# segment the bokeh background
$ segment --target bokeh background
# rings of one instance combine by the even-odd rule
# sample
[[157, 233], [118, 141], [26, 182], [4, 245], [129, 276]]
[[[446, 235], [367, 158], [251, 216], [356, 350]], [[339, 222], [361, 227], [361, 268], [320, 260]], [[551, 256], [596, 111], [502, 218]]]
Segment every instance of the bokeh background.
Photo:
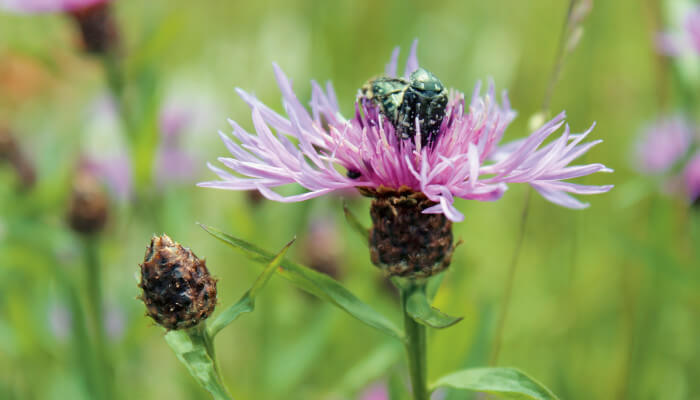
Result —
[[[539, 111], [550, 79], [568, 1], [334, 1], [312, 0], [190, 2], [181, 0], [139, 2], [115, 0], [113, 8], [121, 31], [129, 101], [141, 115], [141, 132], [152, 151], [149, 166], [130, 167], [123, 133], [110, 99], [100, 61], [82, 52], [73, 22], [63, 14], [25, 15], [0, 14], [0, 123], [13, 131], [38, 175], [33, 189], [21, 191], [12, 168], [0, 164], [0, 399], [88, 399], [81, 377], [69, 296], [58, 277], [66, 276], [83, 288], [82, 239], [65, 224], [71, 181], [82, 159], [101, 165], [110, 193], [109, 223], [99, 237], [106, 326], [118, 398], [133, 399], [207, 399], [209, 394], [200, 389], [163, 340], [163, 330], [144, 316], [144, 305], [138, 301], [137, 270], [152, 234], [166, 233], [204, 258], [219, 282], [220, 308], [237, 300], [253, 281], [259, 267], [206, 234], [195, 222], [210, 224], [274, 252], [296, 234], [290, 258], [330, 271], [361, 298], [399, 322], [398, 298], [370, 261], [366, 246], [343, 220], [342, 199], [368, 225], [368, 200], [349, 193], [292, 204], [273, 203], [245, 193], [196, 188], [196, 182], [215, 178], [205, 164], [227, 154], [216, 131], [229, 132], [228, 117], [251, 129], [250, 110], [232, 89], [241, 87], [282, 112], [271, 63], [276, 61], [292, 80], [302, 103], [310, 99], [310, 80], [333, 81], [344, 113], [351, 114], [356, 91], [368, 78], [381, 74], [394, 46], [400, 45], [405, 56], [414, 37], [419, 39], [419, 60], [448, 86], [470, 93], [476, 81], [493, 78], [498, 89], [506, 89], [519, 116], [505, 134], [509, 140], [528, 134], [530, 116]], [[668, 91], [667, 111], [682, 107], [680, 89], [668, 80], [663, 60], [654, 53], [653, 32], [672, 22], [679, 2], [618, 0], [595, 2], [578, 45], [568, 56], [552, 98], [551, 112], [566, 110], [573, 131], [580, 132], [597, 122], [591, 138], [605, 140], [583, 157], [585, 162], [603, 162], [616, 172], [583, 178], [584, 183], [617, 185], [610, 193], [586, 198], [592, 207], [582, 211], [562, 209], [533, 194], [524, 228], [522, 218], [528, 188], [513, 184], [502, 200], [492, 203], [456, 200], [467, 219], [454, 227], [456, 237], [463, 239], [434, 304], [447, 313], [466, 317], [456, 327], [429, 335], [429, 376], [435, 378], [460, 367], [488, 365], [495, 344], [509, 270], [522, 228], [524, 234], [497, 363], [526, 370], [564, 399], [700, 399], [700, 281], [698, 239], [691, 230], [693, 211], [684, 199], [663, 193], [659, 180], [639, 175], [634, 162], [634, 143], [642, 127], [663, 112], [660, 92]], [[356, 399], [403, 365], [403, 351], [384, 336], [275, 277], [259, 299], [257, 312], [241, 317], [217, 338], [218, 355], [227, 383], [236, 399]], [[168, 121], [177, 124], [177, 145], [164, 149]], [[448, 399], [473, 398], [466, 393], [449, 393]]]

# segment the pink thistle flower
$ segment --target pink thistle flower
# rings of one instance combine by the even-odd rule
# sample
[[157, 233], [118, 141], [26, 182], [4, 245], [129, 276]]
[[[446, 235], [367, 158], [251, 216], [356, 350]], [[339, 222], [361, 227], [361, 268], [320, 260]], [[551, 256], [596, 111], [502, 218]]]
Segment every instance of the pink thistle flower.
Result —
[[[257, 134], [248, 133], [234, 121], [230, 121], [236, 142], [221, 132], [221, 138], [232, 155], [218, 160], [236, 174], [209, 164], [209, 168], [219, 176], [220, 180], [200, 183], [198, 186], [232, 190], [257, 190], [268, 199], [284, 202], [302, 201], [336, 191], [353, 187], [369, 192], [389, 189], [421, 192], [434, 204], [423, 210], [424, 214], [443, 214], [453, 221], [463, 221], [463, 216], [454, 206], [454, 197], [484, 201], [498, 200], [506, 190], [508, 183], [528, 183], [549, 201], [570, 208], [584, 208], [589, 206], [569, 194], [595, 194], [609, 191], [613, 185], [595, 186], [583, 185], [564, 181], [598, 172], [613, 172], [602, 164], [568, 165], [601, 140], [580, 144], [593, 128], [581, 134], [572, 134], [564, 121], [565, 116], [563, 112], [526, 138], [503, 145], [499, 144], [506, 129], [515, 116], [505, 92], [499, 105], [492, 84], [483, 96], [478, 83], [468, 104], [462, 93], [452, 89], [440, 128], [427, 143], [421, 139], [420, 127], [416, 119], [416, 136], [411, 139], [402, 139], [392, 124], [372, 102], [357, 98], [355, 117], [348, 119], [342, 116], [332, 85], [327, 83], [325, 92], [317, 82], [312, 82], [311, 113], [304, 107], [293, 92], [291, 83], [278, 66], [273, 65], [287, 117], [280, 115], [243, 90], [236, 90], [252, 109], [252, 119]], [[287, 196], [276, 193], [272, 188], [295, 182], [308, 190], [305, 194]], [[406, 80], [419, 68], [414, 41], [403, 76]], [[386, 77], [397, 77], [398, 47], [386, 69]], [[564, 126], [564, 132], [555, 140], [543, 146], [544, 141]]]
[[700, 152], [698, 152], [688, 163], [685, 168], [683, 176], [685, 185], [686, 192], [691, 203], [696, 204], [700, 204]]
[[647, 173], [656, 174], [665, 172], [671, 169], [687, 152], [693, 137], [692, 129], [689, 123], [681, 116], [674, 116], [672, 117], [666, 117], [654, 122], [645, 128], [642, 136], [637, 145], [637, 162], [641, 170]]
[[77, 11], [108, 2], [111, 0], [0, 0], [0, 9], [21, 13], [43, 13], [72, 12]]

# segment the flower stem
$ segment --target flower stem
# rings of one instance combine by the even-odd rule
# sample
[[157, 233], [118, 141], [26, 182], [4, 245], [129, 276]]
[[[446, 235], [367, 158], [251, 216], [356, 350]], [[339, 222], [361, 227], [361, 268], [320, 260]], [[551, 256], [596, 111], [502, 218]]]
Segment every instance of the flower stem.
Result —
[[213, 337], [210, 336], [206, 328], [206, 323], [203, 323], [187, 331], [192, 339], [193, 343], [199, 343], [203, 345], [207, 354], [213, 363], [214, 380], [207, 380], [206, 388], [215, 400], [233, 400], [227, 389], [224, 385], [215, 351], [214, 342]]
[[547, 113], [549, 110], [551, 101], [555, 87], [559, 79], [564, 63], [566, 52], [566, 44], [568, 40], [571, 22], [572, 13], [577, 2], [577, 0], [570, 0], [568, 5], [566, 17], [563, 25], [553, 67], [543, 100], [541, 108], [542, 112]]
[[420, 290], [424, 290], [424, 285], [420, 284], [412, 283], [404, 287], [400, 288], [401, 296], [401, 303], [403, 312], [405, 335], [406, 339], [405, 344], [408, 360], [410, 376], [414, 400], [428, 400], [429, 396], [427, 388], [426, 328], [425, 326], [418, 323], [408, 314], [407, 307], [407, 301], [413, 291]]
[[95, 374], [97, 378], [97, 386], [104, 399], [108, 399], [112, 397], [112, 391], [110, 385], [110, 381], [109, 364], [107, 360], [103, 319], [103, 306], [101, 276], [101, 269], [98, 252], [98, 239], [95, 237], [87, 237], [84, 241], [85, 265], [87, 300], [87, 305], [86, 309], [88, 324], [94, 336], [94, 351], [97, 370]]
[[511, 296], [520, 253], [524, 239], [529, 211], [529, 207], [532, 189], [527, 187], [525, 202], [522, 210], [520, 228], [516, 245], [511, 261], [506, 280], [506, 285], [504, 290], [502, 310], [499, 316], [491, 356], [489, 362], [489, 366], [496, 366], [501, 348], [502, 338], [509, 309]]

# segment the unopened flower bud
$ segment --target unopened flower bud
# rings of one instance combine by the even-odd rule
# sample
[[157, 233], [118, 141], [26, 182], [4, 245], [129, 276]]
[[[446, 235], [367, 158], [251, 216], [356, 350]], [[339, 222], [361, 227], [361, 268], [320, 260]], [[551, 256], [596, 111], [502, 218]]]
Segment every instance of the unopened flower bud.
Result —
[[85, 171], [80, 171], [74, 180], [70, 202], [68, 216], [68, 220], [72, 229], [79, 233], [87, 235], [97, 233], [101, 231], [106, 223], [108, 212], [108, 198], [101, 184], [94, 175]]
[[370, 250], [372, 262], [384, 271], [386, 275], [413, 278], [425, 278], [435, 275], [449, 266], [453, 250], [452, 244], [453, 240], [451, 222], [442, 214], [424, 214], [423, 210], [436, 204], [426, 198], [424, 194], [403, 189], [399, 191], [378, 189], [364, 192], [373, 197], [370, 213], [373, 225], [370, 231]]
[[139, 287], [143, 289], [142, 299], [146, 306], [148, 315], [157, 323], [169, 330], [186, 329], [197, 325], [212, 314], [216, 305], [217, 297], [216, 280], [212, 278], [207, 269], [204, 260], [200, 259], [190, 250], [175, 242], [166, 235], [153, 237], [147, 249], [144, 261], [141, 265], [141, 280]]
[[105, 1], [82, 8], [76, 9], [70, 12], [80, 29], [85, 49], [88, 53], [99, 54], [104, 54], [118, 50], [119, 44], [119, 38], [117, 26], [112, 13], [111, 6], [108, 1]]

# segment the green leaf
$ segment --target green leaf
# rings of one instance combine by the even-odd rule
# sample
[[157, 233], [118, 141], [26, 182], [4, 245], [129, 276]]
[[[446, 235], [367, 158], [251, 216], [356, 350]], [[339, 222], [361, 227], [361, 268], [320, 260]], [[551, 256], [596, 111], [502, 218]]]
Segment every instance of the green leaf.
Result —
[[440, 387], [446, 387], [495, 394], [507, 399], [528, 400], [557, 400], [557, 398], [551, 391], [535, 380], [527, 375], [523, 372], [513, 368], [493, 367], [495, 368], [475, 368], [462, 370], [445, 376], [441, 378], [431, 386], [431, 390]]
[[426, 295], [429, 301], [432, 301], [435, 297], [446, 275], [447, 270], [442, 272], [434, 276], [429, 278], [426, 287]]
[[210, 324], [208, 328], [208, 333], [212, 338], [224, 328], [238, 318], [241, 314], [253, 311], [255, 306], [255, 297], [264, 287], [279, 266], [286, 252], [296, 239], [295, 238], [285, 245], [281, 251], [277, 254], [258, 277], [251, 288], [244, 294], [238, 302], [228, 308], [220, 314]]
[[360, 223], [358, 219], [352, 212], [348, 207], [347, 203], [343, 201], [343, 208], [346, 219], [349, 224], [365, 241], [369, 241], [369, 229], [365, 227]]
[[424, 289], [420, 288], [412, 291], [408, 297], [406, 306], [408, 314], [418, 323], [437, 329], [441, 329], [449, 327], [457, 323], [462, 320], [462, 317], [453, 317], [445, 314], [430, 305]]
[[198, 327], [187, 330], [177, 330], [169, 331], [165, 336], [166, 341], [176, 354], [178, 358], [187, 368], [191, 374], [200, 385], [210, 393], [215, 400], [230, 400], [231, 398], [227, 392], [220, 378], [216, 368], [215, 362], [208, 351], [206, 333]]
[[[403, 332], [392, 322], [362, 301], [335, 280], [328, 276], [304, 266], [283, 259], [278, 270], [278, 274], [304, 290], [336, 306], [362, 322], [382, 332], [400, 340], [404, 339]], [[203, 229], [216, 238], [236, 249], [240, 250], [248, 257], [258, 262], [267, 264], [274, 258], [272, 254], [254, 245], [213, 228], [200, 224]]]

